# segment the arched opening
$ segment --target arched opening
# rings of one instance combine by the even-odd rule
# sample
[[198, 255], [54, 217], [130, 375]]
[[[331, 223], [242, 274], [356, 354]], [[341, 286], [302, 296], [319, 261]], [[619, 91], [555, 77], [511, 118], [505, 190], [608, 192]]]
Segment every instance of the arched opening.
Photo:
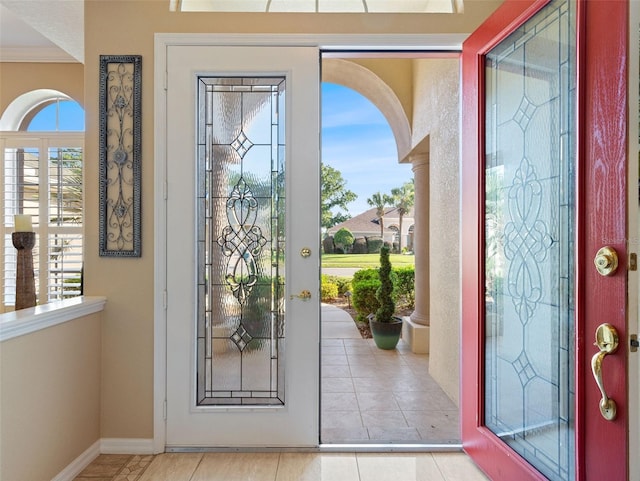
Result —
[[14, 309], [16, 298], [16, 253], [9, 234], [14, 231], [14, 215], [27, 215], [30, 219], [37, 239], [32, 251], [37, 305], [82, 295], [83, 237], [83, 184], [84, 112], [80, 104], [62, 92], [48, 89], [40, 89], [20, 95], [7, 108], [0, 119], [0, 161], [3, 167], [2, 195], [4, 199], [3, 214], [6, 220], [1, 227], [2, 271], [0, 282], [0, 312]]

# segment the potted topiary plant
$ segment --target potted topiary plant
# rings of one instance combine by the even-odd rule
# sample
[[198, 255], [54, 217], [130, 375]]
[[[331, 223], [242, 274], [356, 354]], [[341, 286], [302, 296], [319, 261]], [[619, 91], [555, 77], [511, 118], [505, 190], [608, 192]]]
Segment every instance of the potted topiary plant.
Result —
[[380, 281], [380, 286], [375, 294], [380, 306], [375, 313], [369, 316], [370, 329], [374, 340], [378, 348], [390, 350], [395, 348], [399, 340], [402, 329], [402, 318], [394, 316], [395, 308], [395, 303], [393, 299], [393, 283], [391, 277], [391, 264], [389, 258], [389, 248], [385, 246], [380, 249], [380, 267], [378, 273]]

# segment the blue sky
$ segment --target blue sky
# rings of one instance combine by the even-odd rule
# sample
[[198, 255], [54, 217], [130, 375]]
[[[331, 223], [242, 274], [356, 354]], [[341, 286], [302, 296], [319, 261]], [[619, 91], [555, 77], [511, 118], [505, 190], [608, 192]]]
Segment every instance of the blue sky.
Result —
[[[59, 103], [60, 109], [59, 119], [59, 131], [84, 131], [84, 112], [81, 106], [77, 103], [73, 101], [63, 101]], [[55, 130], [57, 109], [56, 102], [42, 109], [34, 118], [31, 122], [28, 130], [32, 131]]]
[[381, 112], [367, 99], [353, 90], [336, 84], [322, 83], [322, 161], [341, 172], [347, 187], [358, 195], [358, 199], [349, 205], [349, 213], [354, 216], [370, 208], [366, 199], [376, 192], [389, 194], [392, 188], [399, 187], [413, 177], [410, 164], [398, 164], [395, 140], [388, 124]]

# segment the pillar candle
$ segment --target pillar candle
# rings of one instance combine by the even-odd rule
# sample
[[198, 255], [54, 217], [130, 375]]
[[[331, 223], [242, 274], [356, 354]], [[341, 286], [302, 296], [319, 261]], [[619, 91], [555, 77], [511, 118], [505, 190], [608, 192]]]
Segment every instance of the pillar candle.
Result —
[[14, 218], [15, 232], [33, 232], [32, 223], [32, 217], [29, 215], [15, 215]]

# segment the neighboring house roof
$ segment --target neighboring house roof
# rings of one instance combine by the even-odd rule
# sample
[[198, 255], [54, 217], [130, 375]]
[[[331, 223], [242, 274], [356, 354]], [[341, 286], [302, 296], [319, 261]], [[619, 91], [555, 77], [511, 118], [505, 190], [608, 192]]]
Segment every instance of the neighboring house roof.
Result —
[[[328, 229], [327, 232], [332, 235], [336, 233], [340, 228], [345, 228], [355, 234], [363, 234], [380, 235], [379, 217], [376, 214], [376, 208], [374, 207], [366, 211]], [[384, 219], [384, 233], [392, 233], [395, 232], [387, 227], [399, 224], [399, 216], [396, 207], [390, 207], [385, 210]], [[414, 210], [412, 207], [409, 212], [403, 216], [403, 231], [414, 223]]]

